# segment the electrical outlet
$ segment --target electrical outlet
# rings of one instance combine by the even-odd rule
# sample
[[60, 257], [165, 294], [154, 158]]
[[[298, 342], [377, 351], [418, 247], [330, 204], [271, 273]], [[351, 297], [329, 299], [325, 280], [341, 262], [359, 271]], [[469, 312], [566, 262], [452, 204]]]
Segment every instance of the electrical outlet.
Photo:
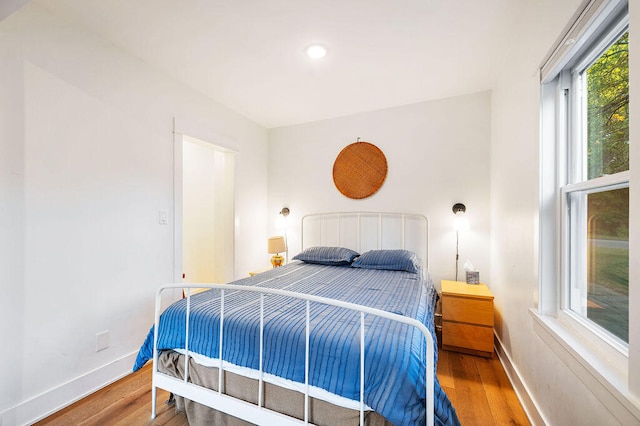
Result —
[[106, 349], [110, 346], [110, 331], [107, 330], [96, 334], [96, 352]]

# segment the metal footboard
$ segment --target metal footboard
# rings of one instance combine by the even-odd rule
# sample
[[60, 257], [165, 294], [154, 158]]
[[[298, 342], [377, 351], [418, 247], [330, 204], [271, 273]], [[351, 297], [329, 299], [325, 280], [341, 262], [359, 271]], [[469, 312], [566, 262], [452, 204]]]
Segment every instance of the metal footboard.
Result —
[[[431, 333], [422, 323], [414, 319], [389, 312], [328, 298], [276, 289], [226, 284], [171, 284], [160, 287], [156, 295], [153, 359], [152, 407], [152, 419], [156, 414], [156, 396], [158, 387], [204, 405], [255, 424], [266, 425], [292, 425], [309, 424], [309, 350], [310, 322], [310, 307], [312, 303], [330, 305], [360, 312], [360, 426], [364, 425], [365, 406], [364, 402], [365, 336], [365, 314], [373, 315], [412, 326], [420, 330], [426, 340], [427, 361], [426, 370], [426, 424], [430, 426], [434, 424], [434, 343]], [[297, 419], [263, 407], [263, 363], [264, 295], [278, 295], [306, 301], [305, 349], [304, 420]], [[254, 404], [240, 400], [224, 394], [223, 385], [223, 362], [222, 358], [224, 322], [224, 294], [237, 291], [251, 292], [260, 294], [259, 378], [258, 403]], [[207, 288], [220, 290], [221, 305], [220, 309], [218, 389], [212, 390], [188, 382], [189, 375], [188, 364], [190, 356], [189, 345], [189, 323], [191, 303], [191, 288]], [[158, 372], [158, 350], [157, 345], [162, 291], [180, 289], [189, 288], [186, 295], [185, 366], [185, 377], [180, 379]]]

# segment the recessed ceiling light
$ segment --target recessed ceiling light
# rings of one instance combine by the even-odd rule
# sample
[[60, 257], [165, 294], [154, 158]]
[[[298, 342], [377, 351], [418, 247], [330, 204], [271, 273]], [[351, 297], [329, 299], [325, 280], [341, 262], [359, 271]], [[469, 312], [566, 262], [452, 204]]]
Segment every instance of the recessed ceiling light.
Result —
[[318, 59], [323, 57], [327, 54], [326, 48], [320, 45], [312, 45], [307, 48], [306, 52], [309, 57], [313, 59]]

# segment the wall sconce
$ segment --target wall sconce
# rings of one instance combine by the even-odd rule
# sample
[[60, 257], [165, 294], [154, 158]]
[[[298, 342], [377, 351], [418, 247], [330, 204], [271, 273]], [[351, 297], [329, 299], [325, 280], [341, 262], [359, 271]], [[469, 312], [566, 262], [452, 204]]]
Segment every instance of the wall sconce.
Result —
[[459, 232], [469, 230], [470, 228], [468, 220], [465, 215], [466, 211], [466, 206], [461, 203], [457, 203], [453, 205], [452, 209], [455, 216], [453, 226], [456, 233], [456, 239], [455, 276], [455, 281], [458, 281], [459, 247]]
[[286, 263], [288, 263], [288, 245], [287, 224], [287, 217], [288, 217], [290, 213], [290, 209], [287, 207], [283, 207], [279, 213], [283, 218], [283, 225], [282, 227], [284, 231], [284, 236], [286, 248], [285, 255], [286, 259]]
[[275, 255], [271, 259], [271, 263], [274, 268], [284, 265], [284, 258], [279, 253], [287, 251], [286, 250], [285, 236], [273, 236], [268, 239], [268, 253]]
[[466, 210], [466, 206], [461, 203], [455, 203], [452, 209], [455, 215], [454, 222], [453, 226], [455, 231], [464, 231], [469, 230], [470, 226], [465, 214]]

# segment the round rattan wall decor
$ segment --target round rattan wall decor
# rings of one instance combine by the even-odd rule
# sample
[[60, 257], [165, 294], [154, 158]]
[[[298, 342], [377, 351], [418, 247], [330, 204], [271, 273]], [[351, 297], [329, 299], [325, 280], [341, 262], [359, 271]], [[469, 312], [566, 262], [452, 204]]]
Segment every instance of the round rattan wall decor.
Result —
[[368, 142], [362, 142], [358, 141], [347, 146], [341, 151], [334, 162], [333, 171], [333, 176], [334, 184], [341, 193], [347, 197], [354, 199], [361, 199], [369, 197], [378, 191], [384, 182], [388, 171], [387, 162], [385, 155], [378, 147]]

